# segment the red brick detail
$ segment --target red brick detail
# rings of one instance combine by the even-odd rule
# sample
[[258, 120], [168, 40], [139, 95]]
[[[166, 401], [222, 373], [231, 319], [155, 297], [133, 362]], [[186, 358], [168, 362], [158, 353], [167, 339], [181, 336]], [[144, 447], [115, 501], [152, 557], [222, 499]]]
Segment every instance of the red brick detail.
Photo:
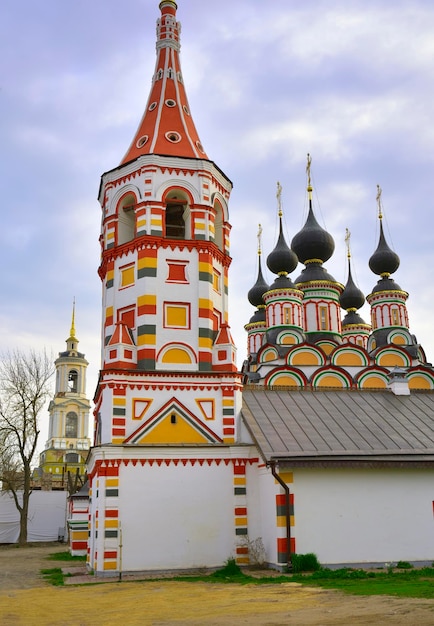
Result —
[[245, 475], [246, 471], [246, 466], [244, 465], [234, 465], [234, 474], [237, 475]]
[[245, 507], [236, 507], [235, 510], [235, 515], [239, 516], [243, 516], [247, 515], [247, 508]]
[[236, 554], [240, 555], [244, 555], [248, 554], [249, 550], [248, 547], [237, 546], [236, 549]]
[[105, 517], [114, 518], [118, 518], [118, 510], [116, 509], [106, 509], [105, 512]]

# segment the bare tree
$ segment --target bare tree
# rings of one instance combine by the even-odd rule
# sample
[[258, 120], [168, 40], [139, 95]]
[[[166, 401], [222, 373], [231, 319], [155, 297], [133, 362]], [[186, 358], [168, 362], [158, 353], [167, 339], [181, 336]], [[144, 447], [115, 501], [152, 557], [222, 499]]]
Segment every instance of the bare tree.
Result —
[[40, 354], [31, 349], [28, 353], [17, 350], [4, 353], [0, 358], [0, 478], [4, 489], [11, 492], [20, 516], [20, 524], [19, 545], [24, 545], [27, 541], [27, 527], [29, 504], [31, 492], [31, 466], [37, 447], [39, 435], [39, 416], [50, 393], [49, 381], [54, 371], [53, 360], [44, 352]]

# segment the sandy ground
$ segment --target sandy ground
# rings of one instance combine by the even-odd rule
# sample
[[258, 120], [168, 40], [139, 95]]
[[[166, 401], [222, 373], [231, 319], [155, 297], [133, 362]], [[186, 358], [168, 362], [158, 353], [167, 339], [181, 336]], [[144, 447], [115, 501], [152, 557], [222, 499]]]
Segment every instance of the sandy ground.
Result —
[[383, 596], [375, 597], [355, 597], [336, 592], [303, 587], [292, 583], [265, 586], [174, 582], [169, 580], [157, 582], [114, 582], [81, 586], [52, 587], [41, 578], [40, 570], [60, 566], [59, 562], [46, 560], [47, 555], [57, 551], [65, 551], [65, 546], [53, 544], [21, 548], [0, 545], [0, 625], [5, 626], [143, 626], [285, 626], [350, 626], [355, 625], [434, 626], [434, 601], [409, 599], [403, 600]]

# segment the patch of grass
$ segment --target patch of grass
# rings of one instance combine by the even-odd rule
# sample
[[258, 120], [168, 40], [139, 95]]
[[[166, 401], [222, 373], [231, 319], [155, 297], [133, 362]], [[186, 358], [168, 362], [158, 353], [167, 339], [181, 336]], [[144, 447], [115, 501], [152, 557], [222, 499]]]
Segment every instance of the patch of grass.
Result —
[[61, 568], [53, 568], [49, 569], [44, 569], [40, 571], [43, 576], [44, 580], [55, 586], [64, 586], [64, 580], [65, 576], [63, 573]]
[[249, 578], [245, 576], [240, 567], [236, 563], [235, 559], [228, 559], [225, 566], [223, 568], [219, 569], [204, 578], [211, 579], [217, 582], [244, 582], [244, 579]]
[[344, 569], [332, 570], [323, 569], [309, 575], [292, 575], [292, 581], [311, 586], [317, 586], [329, 589], [337, 589], [355, 595], [390, 595], [400, 597], [427, 598], [434, 599], [434, 587], [433, 583], [434, 573], [434, 568], [425, 568], [396, 572], [375, 572], [363, 570]]
[[59, 552], [53, 553], [47, 556], [47, 559], [52, 560], [58, 561], [75, 562], [81, 562], [86, 561], [86, 555], [78, 556], [72, 556], [69, 551], [64, 551], [66, 552]]

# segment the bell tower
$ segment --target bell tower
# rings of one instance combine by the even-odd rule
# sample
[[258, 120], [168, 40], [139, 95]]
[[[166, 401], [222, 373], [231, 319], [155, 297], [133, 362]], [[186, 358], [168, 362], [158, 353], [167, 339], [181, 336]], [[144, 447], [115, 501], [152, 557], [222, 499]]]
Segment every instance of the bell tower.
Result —
[[49, 405], [49, 422], [48, 437], [44, 451], [40, 454], [40, 467], [45, 477], [49, 476], [53, 487], [58, 483], [65, 485], [66, 474], [77, 475], [83, 480], [86, 472], [86, 459], [90, 445], [90, 440], [88, 436], [90, 403], [86, 396], [86, 372], [88, 364], [84, 354], [78, 351], [78, 342], [75, 329], [75, 304], [72, 313], [71, 327], [69, 336], [66, 340], [66, 350], [60, 353], [55, 362], [56, 377], [54, 397]]
[[[180, 62], [180, 24], [176, 18], [177, 4], [172, 0], [159, 2], [160, 16], [157, 22], [156, 62], [149, 96], [139, 126], [125, 155], [118, 166], [102, 175], [99, 196], [102, 211], [100, 275], [103, 295], [102, 336], [102, 364], [95, 400], [95, 437], [88, 463], [91, 493], [89, 566], [96, 572], [119, 568], [120, 517], [128, 528], [139, 506], [152, 506], [143, 493], [132, 495], [135, 488], [127, 474], [134, 471], [134, 486], [150, 479], [149, 464], [154, 467], [153, 457], [158, 454], [157, 468], [163, 461], [178, 487], [172, 503], [180, 493], [181, 468], [195, 465], [198, 451], [205, 447], [209, 455], [228, 456], [225, 467], [234, 453], [230, 449], [239, 439], [237, 418], [241, 404], [242, 375], [237, 371], [235, 346], [230, 332], [228, 316], [228, 272], [230, 264], [228, 204], [232, 183], [206, 153], [195, 126], [186, 93]], [[136, 558], [137, 549], [133, 542], [134, 532], [124, 527], [123, 540], [129, 542], [131, 559]], [[202, 471], [186, 479], [185, 489], [195, 489], [188, 480], [198, 480], [197, 489], [206, 489]], [[155, 540], [144, 557], [148, 567], [152, 559], [148, 556], [155, 548]], [[186, 537], [195, 532], [195, 519], [185, 530]], [[110, 511], [102, 496], [110, 493]], [[171, 549], [174, 555], [178, 549], [175, 543]], [[106, 524], [104, 533], [96, 530]], [[159, 554], [154, 563], [163, 562]]]

